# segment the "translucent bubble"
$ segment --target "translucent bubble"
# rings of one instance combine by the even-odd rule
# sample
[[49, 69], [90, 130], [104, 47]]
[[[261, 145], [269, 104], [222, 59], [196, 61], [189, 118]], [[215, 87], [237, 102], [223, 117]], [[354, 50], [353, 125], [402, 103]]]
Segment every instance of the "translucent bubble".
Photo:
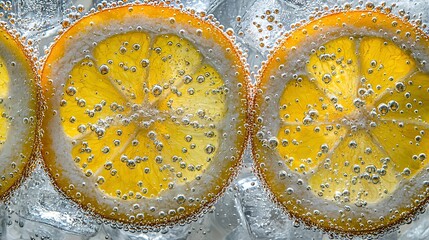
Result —
[[377, 175], [373, 175], [371, 178], [371, 182], [375, 184], [378, 184], [380, 181], [380, 177]]
[[178, 196], [177, 194], [176, 201], [178, 204], [182, 204], [185, 203], [186, 199], [186, 197], [184, 195], [180, 194]]
[[70, 96], [74, 96], [75, 95], [77, 91], [76, 88], [71, 86], [72, 87], [68, 87], [66, 91], [66, 93]]
[[327, 84], [331, 82], [332, 78], [333, 77], [329, 74], [324, 74], [322, 78], [322, 81]]
[[398, 82], [395, 84], [395, 88], [398, 92], [402, 92], [405, 91], [406, 87], [404, 83], [402, 82]]
[[134, 169], [136, 166], [136, 161], [132, 160], [128, 160], [126, 163], [126, 166], [131, 169]]
[[278, 175], [281, 180], [282, 178], [282, 180], [286, 178], [287, 174], [287, 172], [283, 170], [281, 171], [279, 171]]
[[381, 103], [378, 107], [378, 111], [383, 115], [387, 114], [389, 110], [389, 108], [385, 103]]
[[187, 91], [189, 95], [194, 95], [195, 91], [195, 89], [193, 88], [189, 88]]
[[188, 84], [192, 82], [193, 78], [189, 75], [185, 75], [183, 78], [183, 82], [186, 84]]
[[96, 128], [95, 132], [98, 137], [100, 138], [104, 136], [105, 134], [105, 129], [100, 127], [99, 127], [97, 128]]
[[353, 166], [353, 170], [355, 173], [359, 173], [360, 171], [360, 166], [359, 165], [355, 165]]
[[392, 100], [388, 102], [389, 109], [394, 112], [398, 110], [399, 106], [398, 102], [397, 102], [393, 100]]
[[97, 180], [97, 184], [101, 185], [102, 184], [105, 182], [105, 178], [102, 176], [98, 176]]
[[110, 69], [109, 68], [107, 65], [104, 64], [99, 67], [99, 72], [103, 75], [104, 75], [108, 74]]
[[102, 149], [102, 152], [106, 154], [106, 153], [110, 152], [110, 148], [108, 146], [104, 146]]
[[163, 157], [158, 155], [158, 156], [155, 157], [155, 159], [156, 163], [161, 164], [163, 161]]
[[404, 168], [402, 173], [406, 176], [409, 176], [411, 174], [411, 170], [408, 168]]
[[83, 99], [79, 99], [77, 103], [79, 107], [85, 107], [86, 105], [86, 101]]
[[360, 108], [364, 106], [365, 105], [365, 101], [361, 100], [363, 99], [357, 98], [355, 99], [354, 99], [353, 103], [356, 108]]
[[197, 82], [199, 83], [203, 83], [205, 81], [205, 77], [203, 75], [199, 75], [197, 78]]
[[269, 148], [273, 149], [277, 148], [277, 147], [279, 143], [278, 139], [276, 137], [272, 137], [268, 140], [268, 144]]
[[141, 48], [140, 44], [137, 44], [137, 43], [133, 45], [133, 49], [137, 51], [138, 50]]
[[208, 144], [205, 149], [205, 151], [207, 154], [211, 154], [215, 151], [215, 147], [213, 145], [209, 144]]
[[375, 173], [377, 169], [376, 168], [374, 165], [368, 165], [365, 169], [367, 173]]
[[162, 94], [163, 88], [159, 85], [157, 84], [153, 86], [152, 91], [152, 92], [154, 96], [158, 96]]
[[329, 151], [329, 146], [327, 144], [323, 144], [322, 143], [321, 148], [322, 153], [328, 153]]
[[104, 165], [104, 169], [109, 170], [111, 170], [113, 166], [113, 163], [109, 161], [110, 162], [106, 162]]
[[121, 54], [125, 54], [127, 51], [126, 47], [122, 46], [121, 46], [119, 50], [119, 51]]
[[145, 59], [141, 60], [141, 65], [144, 69], [145, 68], [149, 66], [149, 60], [148, 59]]
[[356, 148], [358, 145], [356, 141], [353, 140], [349, 142], [349, 147], [352, 148]]
[[192, 141], [192, 136], [190, 135], [186, 135], [185, 138], [186, 141], [188, 142]]

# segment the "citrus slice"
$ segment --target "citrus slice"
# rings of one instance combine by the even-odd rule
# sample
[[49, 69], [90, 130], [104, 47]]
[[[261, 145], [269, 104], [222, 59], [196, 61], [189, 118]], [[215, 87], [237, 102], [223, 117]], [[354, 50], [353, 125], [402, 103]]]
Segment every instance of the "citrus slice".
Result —
[[5, 24], [0, 24], [0, 132], [0, 198], [3, 199], [9, 196], [9, 194], [31, 170], [32, 162], [36, 155], [36, 151], [38, 139], [37, 134], [38, 122], [37, 111], [38, 105], [37, 86], [38, 78], [29, 52], [19, 40], [17, 34], [8, 30]]
[[423, 209], [428, 198], [429, 114], [429, 69], [426, 63], [429, 59], [428, 37], [417, 27], [394, 16], [377, 11], [350, 10], [331, 13], [301, 26], [285, 36], [261, 70], [255, 98], [254, 114], [253, 153], [256, 170], [277, 203], [288, 213], [303, 222], [330, 231], [347, 234], [366, 234], [377, 233], [409, 220], [419, 209]]
[[246, 138], [246, 128], [248, 74], [240, 53], [230, 37], [212, 23], [191, 13], [160, 4], [114, 6], [86, 16], [65, 31], [55, 42], [48, 55], [42, 71], [42, 85], [47, 104], [46, 116], [43, 122], [43, 156], [48, 171], [59, 190], [86, 209], [108, 219], [146, 228], [185, 221], [195, 216], [211, 205], [224, 190], [234, 176], [239, 165]]

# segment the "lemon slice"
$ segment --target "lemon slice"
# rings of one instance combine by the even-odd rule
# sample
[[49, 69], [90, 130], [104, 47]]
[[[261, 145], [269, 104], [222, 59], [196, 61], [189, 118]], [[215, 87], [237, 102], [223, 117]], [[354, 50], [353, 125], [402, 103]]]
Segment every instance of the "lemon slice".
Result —
[[38, 80], [31, 57], [27, 49], [21, 44], [16, 35], [8, 30], [5, 25], [0, 24], [0, 132], [0, 199], [6, 198], [9, 194], [29, 172], [32, 166], [31, 162], [36, 155], [36, 149], [38, 141], [37, 135], [38, 121], [37, 112], [38, 108], [37, 85]]
[[272, 54], [261, 70], [255, 101], [254, 113], [253, 154], [257, 171], [277, 203], [298, 220], [325, 230], [345, 234], [367, 234], [378, 233], [388, 228], [407, 221], [418, 211], [423, 208], [428, 199], [429, 115], [429, 70], [426, 63], [429, 58], [428, 37], [418, 28], [394, 16], [375, 11], [351, 10], [337, 12], [322, 17], [302, 26], [288, 34]]
[[42, 140], [44, 144], [43, 155], [47, 169], [59, 190], [86, 209], [108, 219], [147, 228], [189, 220], [211, 205], [224, 190], [235, 174], [241, 158], [246, 138], [246, 122], [248, 75], [241, 54], [227, 35], [211, 23], [190, 13], [163, 5], [144, 4], [140, 5], [127, 5], [106, 9], [83, 18], [62, 34], [55, 43], [46, 59], [42, 73], [42, 85], [48, 106], [43, 123], [45, 133]]

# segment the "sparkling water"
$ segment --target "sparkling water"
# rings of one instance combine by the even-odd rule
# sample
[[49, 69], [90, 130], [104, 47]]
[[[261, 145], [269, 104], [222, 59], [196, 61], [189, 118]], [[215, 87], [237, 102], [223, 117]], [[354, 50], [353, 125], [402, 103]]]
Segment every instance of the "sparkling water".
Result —
[[[329, 239], [328, 235], [299, 224], [289, 217], [271, 201], [261, 184], [252, 171], [252, 161], [247, 153], [244, 158], [244, 163], [240, 174], [210, 211], [193, 223], [148, 233], [126, 231], [117, 226], [106, 225], [84, 212], [80, 208], [56, 191], [49, 178], [39, 163], [30, 176], [12, 196], [10, 200], [0, 206], [0, 239], [126, 239], [187, 239], [191, 240], [208, 239]], [[291, 29], [291, 24], [308, 17], [313, 11], [345, 5], [346, 1], [274, 0], [183, 0], [182, 5], [213, 14], [221, 24], [234, 30], [238, 42], [245, 51], [253, 78], [268, 53], [275, 45], [280, 36]], [[4, 18], [13, 23], [23, 36], [34, 40], [34, 44], [40, 56], [44, 56], [44, 51], [49, 47], [61, 26], [61, 22], [67, 17], [67, 9], [80, 5], [88, 10], [103, 1], [77, 0], [18, 0], [3, 3], [6, 7]], [[429, 239], [429, 211], [417, 216], [412, 223], [402, 226], [397, 230], [379, 238], [381, 239]], [[397, 9], [402, 9], [415, 18], [420, 18], [426, 23], [429, 19], [429, 3], [425, 0], [415, 1], [411, 0], [403, 1], [386, 1], [397, 4]], [[274, 20], [269, 21], [260, 17], [268, 11], [273, 12]], [[365, 5], [363, 1], [353, 1], [354, 6]], [[372, 1], [377, 4], [384, 1]], [[257, 31], [260, 27], [264, 31]]]

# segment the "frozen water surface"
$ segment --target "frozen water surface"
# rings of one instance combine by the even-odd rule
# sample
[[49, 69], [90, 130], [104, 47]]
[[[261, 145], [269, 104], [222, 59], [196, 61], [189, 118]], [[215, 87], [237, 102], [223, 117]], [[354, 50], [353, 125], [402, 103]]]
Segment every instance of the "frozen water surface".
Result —
[[[0, 239], [89, 239], [93, 240], [104, 239], [125, 239], [129, 240], [146, 239], [186, 239], [190, 240], [207, 239], [279, 239], [328, 239], [327, 235], [315, 230], [298, 225], [271, 202], [258, 179], [251, 173], [252, 161], [247, 153], [244, 160], [244, 166], [239, 176], [228, 189], [222, 198], [212, 207], [211, 211], [193, 223], [162, 230], [161, 232], [146, 233], [125, 231], [120, 228], [98, 223], [95, 219], [83, 212], [55, 190], [45, 172], [39, 165], [31, 175], [14, 194], [8, 203], [0, 206]], [[238, 42], [245, 51], [254, 77], [261, 64], [282, 34], [291, 30], [291, 24], [307, 18], [314, 10], [344, 5], [347, 1], [270, 0], [182, 0], [183, 5], [214, 15], [225, 28], [232, 28], [236, 34]], [[9, 4], [12, 20], [23, 35], [36, 40], [41, 55], [51, 42], [56, 33], [60, 28], [60, 24], [66, 13], [66, 9], [72, 6], [82, 5], [87, 10], [101, 2], [80, 0], [71, 1], [53, 0], [20, 0], [2, 4]], [[429, 239], [429, 210], [420, 215], [410, 224], [402, 226], [396, 231], [379, 238], [387, 240], [402, 239]], [[413, 18], [421, 18], [425, 24], [429, 20], [429, 3], [425, 0], [416, 1], [407, 0], [405, 1], [386, 1], [388, 6], [396, 2], [397, 10], [402, 9]], [[354, 1], [353, 6], [364, 5], [367, 1]], [[377, 4], [384, 2], [385, 1], [371, 1]], [[268, 20], [267, 16], [274, 17]]]

